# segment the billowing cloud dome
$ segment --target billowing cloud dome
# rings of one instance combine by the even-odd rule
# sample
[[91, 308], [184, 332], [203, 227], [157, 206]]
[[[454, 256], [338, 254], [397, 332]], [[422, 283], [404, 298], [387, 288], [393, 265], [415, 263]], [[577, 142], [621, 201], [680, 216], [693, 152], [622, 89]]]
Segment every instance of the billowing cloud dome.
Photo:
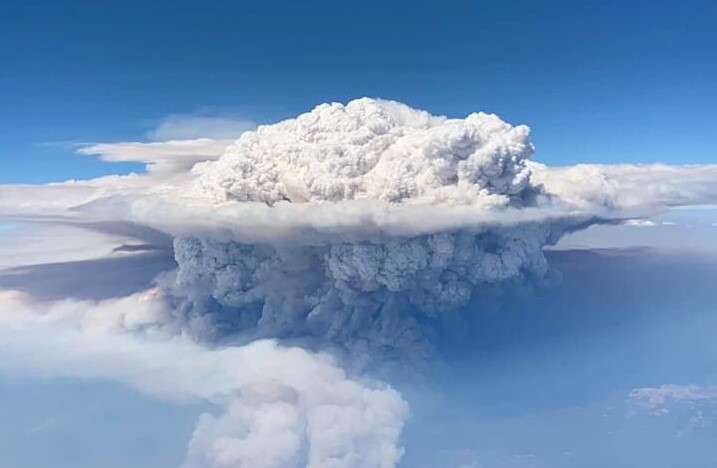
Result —
[[502, 204], [519, 196], [528, 188], [530, 173], [524, 162], [534, 149], [528, 140], [529, 130], [526, 126], [511, 126], [493, 114], [475, 113], [463, 119], [451, 119], [414, 109], [397, 102], [365, 98], [352, 101], [345, 105], [337, 103], [319, 105], [312, 111], [274, 125], [262, 126], [255, 131], [246, 133], [217, 161], [197, 166], [201, 187], [219, 200], [258, 201], [274, 204], [279, 201], [312, 202], [372, 199], [390, 202], [443, 202], [453, 204], [470, 204], [479, 199], [489, 197]]

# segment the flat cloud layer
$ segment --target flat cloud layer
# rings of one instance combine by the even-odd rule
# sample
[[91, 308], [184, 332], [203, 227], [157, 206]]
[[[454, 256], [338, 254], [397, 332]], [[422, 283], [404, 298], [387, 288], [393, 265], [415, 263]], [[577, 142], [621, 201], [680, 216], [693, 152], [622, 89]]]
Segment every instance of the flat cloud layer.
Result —
[[77, 152], [84, 155], [99, 156], [103, 161], [114, 162], [141, 162], [147, 165], [147, 170], [151, 172], [168, 173], [175, 173], [190, 170], [196, 163], [220, 157], [226, 148], [234, 140], [226, 139], [195, 138], [197, 139], [172, 140], [157, 142], [137, 142], [99, 143], [80, 148]]
[[[16, 293], [1, 297], [3, 309], [25, 312], [4, 315], [0, 325], [0, 366], [5, 372], [110, 379], [169, 399], [198, 398], [218, 404], [224, 412], [202, 418], [189, 446], [185, 467], [395, 467], [402, 452], [397, 440], [408, 409], [399, 395], [388, 387], [350, 377], [327, 357], [265, 339], [288, 340], [338, 352], [353, 371], [377, 367], [389, 360], [419, 364], [435, 355], [434, 337], [445, 317], [462, 311], [476, 295], [509, 284], [542, 282], [551, 270], [542, 251], [565, 234], [591, 225], [645, 217], [672, 206], [717, 202], [717, 166], [583, 165], [555, 169], [529, 160], [533, 150], [527, 126], [513, 126], [492, 115], [477, 113], [460, 120], [437, 116], [395, 102], [363, 98], [346, 104], [324, 104], [294, 119], [246, 132], [224, 151], [229, 141], [197, 138], [163, 142], [100, 145], [82, 150], [110, 160], [135, 160], [147, 163], [148, 173], [35, 186], [0, 185], [0, 216], [7, 219], [62, 223], [88, 228], [105, 225], [104, 233], [172, 238], [176, 270], [161, 276], [153, 293], [97, 302], [59, 301], [43, 312]], [[218, 343], [252, 342], [246, 346], [216, 347]], [[60, 345], [67, 353], [52, 353]]]

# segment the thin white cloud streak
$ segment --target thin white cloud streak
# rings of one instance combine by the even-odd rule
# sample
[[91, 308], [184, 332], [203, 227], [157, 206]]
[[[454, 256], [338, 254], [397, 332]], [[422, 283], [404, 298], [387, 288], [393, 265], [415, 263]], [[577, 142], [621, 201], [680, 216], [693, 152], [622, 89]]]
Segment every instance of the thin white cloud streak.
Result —
[[663, 413], [669, 412], [674, 406], [683, 404], [690, 405], [710, 404], [717, 406], [717, 386], [683, 385], [671, 384], [667, 384], [659, 387], [647, 387], [634, 389], [628, 394], [631, 401], [636, 402], [654, 412]]
[[160, 121], [155, 128], [147, 133], [147, 137], [154, 141], [183, 140], [189, 140], [203, 138], [216, 140], [235, 139], [241, 134], [256, 128], [257, 124], [250, 119], [212, 116], [170, 115]]
[[84, 260], [102, 258], [112, 254], [114, 249], [125, 242], [132, 242], [132, 240], [122, 236], [94, 234], [72, 226], [46, 224], [42, 225], [31, 224], [18, 226], [6, 232], [0, 232], [0, 270], [10, 268], [47, 263]]
[[187, 171], [199, 162], [218, 159], [230, 144], [243, 133], [256, 128], [256, 124], [250, 120], [219, 117], [174, 115], [166, 118], [154, 129], [146, 133], [151, 142], [130, 141], [126, 142], [97, 143], [80, 147], [77, 151], [81, 155], [97, 156], [108, 162], [139, 162], [145, 164], [148, 171], [154, 173], [169, 174]]
[[627, 219], [622, 225], [633, 227], [641, 228], [654, 227], [658, 225], [654, 221], [643, 219]]
[[[52, 304], [35, 304], [20, 295], [5, 293], [0, 298], [0, 371], [8, 375], [29, 378], [65, 377], [117, 382], [156, 397], [176, 402], [205, 400], [225, 409], [220, 415], [203, 415], [189, 445], [184, 467], [237, 467], [278, 468], [306, 466], [312, 468], [393, 468], [403, 454], [398, 439], [408, 408], [398, 393], [382, 384], [359, 382], [348, 377], [325, 356], [312, 354], [299, 348], [282, 347], [271, 341], [258, 341], [242, 347], [207, 349], [180, 337], [169, 338], [160, 332], [152, 333], [145, 326], [158, 320], [156, 295], [138, 295], [118, 300], [95, 302], [62, 301]], [[141, 336], [122, 332], [123, 327], [146, 330]], [[139, 315], [128, 306], [133, 302], [146, 312]]]
[[100, 143], [80, 148], [77, 152], [84, 155], [98, 156], [103, 160], [109, 162], [140, 162], [145, 164], [149, 172], [166, 174], [187, 171], [199, 162], [216, 159], [220, 157], [233, 140], [229, 139], [220, 139], [199, 138], [186, 140], [173, 140], [158, 142], [134, 142]]
[[412, 108], [399, 102], [362, 98], [343, 104], [321, 104], [309, 112], [273, 125], [266, 125], [241, 136], [219, 160], [198, 166], [200, 190], [218, 200], [257, 201], [273, 204], [282, 200], [313, 203], [368, 199], [395, 203], [404, 202], [451, 205], [488, 204], [501, 207], [516, 201], [530, 189], [530, 173], [524, 163], [533, 151], [526, 125], [512, 126], [493, 114], [474, 113], [462, 119], [450, 119]]

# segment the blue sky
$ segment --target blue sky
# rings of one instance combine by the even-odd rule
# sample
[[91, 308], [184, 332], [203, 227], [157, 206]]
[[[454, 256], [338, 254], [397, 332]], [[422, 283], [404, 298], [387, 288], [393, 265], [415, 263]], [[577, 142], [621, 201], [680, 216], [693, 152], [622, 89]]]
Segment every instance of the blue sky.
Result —
[[394, 99], [456, 117], [478, 110], [494, 111], [511, 122], [531, 125], [538, 159], [555, 165], [579, 162], [651, 162], [694, 163], [714, 161], [717, 149], [713, 134], [717, 125], [717, 63], [712, 56], [717, 44], [717, 5], [711, 1], [609, 1], [593, 2], [555, 1], [438, 1], [345, 2], [325, 1], [167, 2], [4, 1], [0, 18], [0, 98], [4, 111], [0, 117], [0, 182], [41, 182], [139, 169], [136, 164], [113, 165], [73, 154], [73, 143], [140, 139], [167, 115], [231, 116], [265, 123], [306, 111], [317, 103], [366, 95]]
[[58, 464], [58, 459], [71, 460], [74, 466], [118, 468], [130, 465], [140, 468], [172, 467], [180, 463], [187, 435], [192, 432], [200, 407], [180, 407], [142, 396], [118, 386], [63, 380], [51, 382], [40, 380], [31, 383], [0, 377], [0, 396], [6, 404], [2, 404], [3, 413], [16, 424], [0, 426], [0, 467], [38, 467]]

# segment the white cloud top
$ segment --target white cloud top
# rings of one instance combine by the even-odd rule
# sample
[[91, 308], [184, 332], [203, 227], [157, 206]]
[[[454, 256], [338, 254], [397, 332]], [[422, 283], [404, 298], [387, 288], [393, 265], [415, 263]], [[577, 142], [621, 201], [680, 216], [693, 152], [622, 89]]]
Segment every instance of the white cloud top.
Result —
[[527, 126], [512, 127], [495, 116], [482, 113], [472, 114], [463, 120], [437, 117], [396, 102], [363, 98], [344, 105], [337, 103], [320, 105], [310, 112], [275, 125], [261, 126], [257, 131], [245, 133], [218, 161], [197, 168], [201, 186], [219, 200], [258, 201], [273, 204], [284, 199], [295, 203], [368, 199], [390, 202], [421, 201], [435, 203], [473, 204], [477, 199], [491, 197], [498, 203], [505, 203], [528, 188], [529, 173], [524, 161], [532, 152]]

